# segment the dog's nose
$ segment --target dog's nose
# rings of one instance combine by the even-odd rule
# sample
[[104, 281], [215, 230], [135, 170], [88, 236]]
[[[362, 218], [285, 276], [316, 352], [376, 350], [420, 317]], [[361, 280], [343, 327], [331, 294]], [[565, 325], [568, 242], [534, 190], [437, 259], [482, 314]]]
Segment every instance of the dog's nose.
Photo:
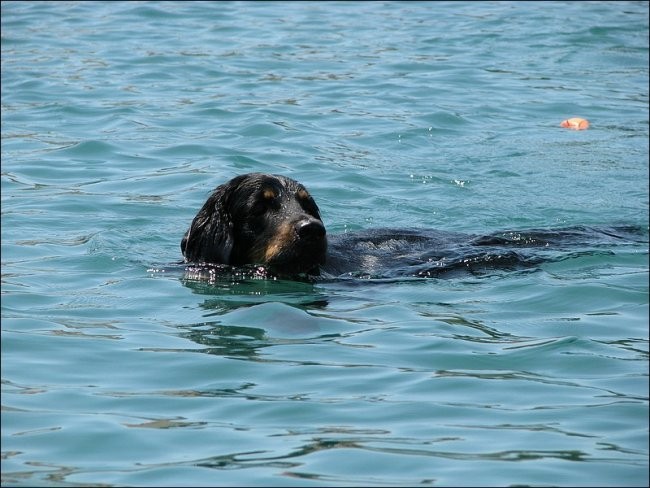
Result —
[[313, 219], [308, 219], [300, 221], [296, 225], [296, 231], [298, 235], [301, 239], [312, 239], [310, 240], [322, 239], [326, 233], [324, 225], [319, 220]]

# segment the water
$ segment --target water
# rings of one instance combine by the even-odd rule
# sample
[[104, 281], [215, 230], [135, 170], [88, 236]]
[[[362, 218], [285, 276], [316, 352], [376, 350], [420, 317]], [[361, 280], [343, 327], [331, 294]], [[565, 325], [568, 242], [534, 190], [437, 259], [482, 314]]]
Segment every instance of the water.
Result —
[[[278, 485], [321, 486], [414, 485], [473, 486], [553, 485], [648, 486], [648, 5], [644, 2], [499, 3], [254, 2], [2, 2], [2, 484], [8, 486]], [[376, 280], [353, 279], [316, 283], [246, 279], [204, 283], [162, 270], [180, 259], [179, 239], [213, 187], [249, 170], [284, 174], [303, 182], [318, 201], [329, 234], [387, 226], [478, 233], [515, 229], [629, 225], [645, 230], [640, 241], [569, 251], [533, 269], [430, 279]], [[579, 132], [559, 128], [560, 121], [575, 115], [589, 119], [592, 128]]]

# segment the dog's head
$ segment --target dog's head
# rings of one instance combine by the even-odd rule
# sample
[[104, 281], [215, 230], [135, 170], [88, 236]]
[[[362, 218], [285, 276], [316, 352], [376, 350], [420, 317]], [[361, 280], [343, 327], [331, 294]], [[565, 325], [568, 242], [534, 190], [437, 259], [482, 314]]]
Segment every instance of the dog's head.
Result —
[[236, 266], [251, 264], [264, 265], [274, 272], [285, 275], [318, 274], [319, 266], [324, 264], [327, 246], [326, 233], [317, 205], [304, 186], [294, 180], [283, 176], [252, 173], [239, 176], [216, 188], [196, 216], [181, 242], [181, 248], [186, 262], [226, 264]]

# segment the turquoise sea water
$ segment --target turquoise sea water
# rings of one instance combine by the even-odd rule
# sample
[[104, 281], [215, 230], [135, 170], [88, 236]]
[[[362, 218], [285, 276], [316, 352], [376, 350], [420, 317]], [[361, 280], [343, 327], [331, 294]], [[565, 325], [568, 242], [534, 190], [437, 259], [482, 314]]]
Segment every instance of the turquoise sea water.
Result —
[[[648, 486], [648, 2], [2, 2], [2, 486], [369, 486]], [[512, 229], [631, 225], [645, 230], [640, 241], [563, 253], [534, 269], [432, 279], [374, 280], [348, 279], [314, 284], [266, 280], [191, 281], [165, 268], [180, 259], [180, 238], [212, 188], [238, 174], [252, 171], [286, 174], [304, 183], [318, 202], [329, 234], [386, 226], [483, 233]], [[576, 115], [591, 121], [589, 131], [560, 129], [560, 121]]]

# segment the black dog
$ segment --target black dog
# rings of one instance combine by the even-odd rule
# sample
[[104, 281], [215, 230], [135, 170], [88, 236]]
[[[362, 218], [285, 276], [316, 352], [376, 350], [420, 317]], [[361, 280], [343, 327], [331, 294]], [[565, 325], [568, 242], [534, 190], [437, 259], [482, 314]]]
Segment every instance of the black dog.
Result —
[[273, 272], [282, 275], [319, 274], [319, 269], [326, 261], [327, 242], [325, 229], [317, 205], [304, 186], [289, 177], [252, 173], [238, 176], [216, 188], [196, 216], [181, 242], [181, 248], [186, 262], [237, 265], [258, 264], [267, 267]]
[[556, 257], [559, 250], [579, 246], [592, 248], [626, 241], [639, 242], [640, 229], [619, 227], [600, 230], [584, 227], [559, 230], [534, 230], [522, 232], [506, 232], [485, 236], [427, 230], [395, 230], [389, 229], [369, 230], [329, 237], [329, 244], [318, 207], [304, 186], [292, 179], [283, 176], [253, 173], [238, 176], [216, 188], [196, 216], [181, 242], [185, 262], [200, 265], [228, 265], [232, 266], [261, 265], [273, 275], [292, 278], [325, 274], [331, 276], [347, 275], [388, 278], [399, 276], [434, 277], [458, 270], [477, 274], [496, 269], [520, 269], [538, 265], [549, 251]]

